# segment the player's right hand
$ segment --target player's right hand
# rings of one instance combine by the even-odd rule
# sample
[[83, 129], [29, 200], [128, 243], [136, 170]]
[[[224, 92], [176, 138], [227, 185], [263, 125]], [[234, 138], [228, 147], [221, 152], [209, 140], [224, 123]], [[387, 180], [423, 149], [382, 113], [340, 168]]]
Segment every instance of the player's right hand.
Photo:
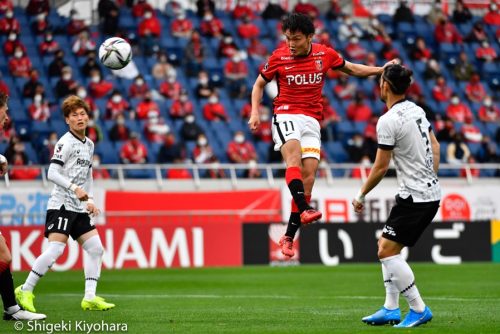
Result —
[[88, 200], [88, 196], [87, 192], [83, 189], [79, 187], [78, 186], [75, 190], [75, 193], [77, 197], [80, 201], [86, 201]]
[[255, 131], [259, 128], [260, 124], [260, 116], [257, 112], [257, 114], [252, 113], [248, 122], [249, 127], [251, 131]]
[[355, 212], [359, 214], [360, 212], [361, 214], [364, 208], [364, 203], [362, 202], [360, 202], [355, 199], [353, 199], [352, 204]]

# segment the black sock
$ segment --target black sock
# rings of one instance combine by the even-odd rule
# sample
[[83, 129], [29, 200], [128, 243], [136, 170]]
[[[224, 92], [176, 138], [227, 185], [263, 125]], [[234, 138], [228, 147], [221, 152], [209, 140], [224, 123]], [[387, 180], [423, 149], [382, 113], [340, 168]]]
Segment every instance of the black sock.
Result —
[[301, 224], [300, 219], [300, 213], [296, 212], [291, 212], [285, 236], [291, 237], [293, 239]]
[[11, 273], [10, 268], [5, 269], [0, 275], [0, 292], [3, 303], [4, 309], [18, 304], [15, 300], [14, 287], [13, 278]]
[[304, 193], [304, 186], [302, 181], [298, 179], [293, 179], [292, 181], [288, 183], [288, 187], [300, 213], [310, 208], [310, 207], [307, 202]]

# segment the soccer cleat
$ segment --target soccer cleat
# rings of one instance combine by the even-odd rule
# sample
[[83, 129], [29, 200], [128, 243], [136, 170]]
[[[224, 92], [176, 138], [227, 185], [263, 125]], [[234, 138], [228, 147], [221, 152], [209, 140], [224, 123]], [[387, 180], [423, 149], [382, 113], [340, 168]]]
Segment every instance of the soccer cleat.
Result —
[[33, 303], [35, 297], [32, 291], [23, 291], [22, 288], [22, 284], [15, 289], [15, 295], [17, 303], [25, 310], [28, 311], [35, 313], [37, 311], [36, 310]]
[[380, 325], [391, 324], [391, 325], [399, 323], [401, 318], [401, 313], [399, 308], [392, 310], [387, 309], [383, 307], [373, 314], [362, 318], [362, 321], [370, 325]]
[[319, 211], [312, 208], [311, 208], [304, 211], [300, 214], [301, 223], [304, 224], [308, 224], [318, 220], [322, 217], [322, 213]]
[[293, 257], [294, 256], [293, 245], [293, 238], [285, 235], [283, 235], [280, 239], [279, 244], [281, 247], [282, 254], [289, 257]]
[[20, 310], [12, 314], [6, 314], [8, 313], [4, 312], [3, 319], [6, 320], [14, 320], [18, 321], [23, 320], [29, 321], [36, 320], [41, 320], [46, 319], [46, 314], [36, 313], [31, 312], [21, 309]]
[[115, 307], [115, 304], [109, 303], [105, 301], [102, 297], [97, 296], [90, 300], [82, 299], [81, 306], [83, 310], [98, 311], [105, 311]]
[[433, 317], [433, 315], [429, 307], [427, 305], [422, 313], [414, 312], [411, 308], [410, 311], [402, 322], [397, 325], [393, 326], [395, 327], [404, 328], [416, 327], [425, 323], [430, 322]]

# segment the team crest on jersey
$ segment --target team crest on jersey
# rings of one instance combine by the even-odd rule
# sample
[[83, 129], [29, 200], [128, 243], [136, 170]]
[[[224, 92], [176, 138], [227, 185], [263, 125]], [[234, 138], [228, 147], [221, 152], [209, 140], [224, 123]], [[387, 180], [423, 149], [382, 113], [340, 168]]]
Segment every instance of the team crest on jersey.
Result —
[[60, 153], [62, 151], [63, 145], [64, 144], [58, 144], [55, 151], [57, 152], [55, 153]]
[[323, 67], [323, 63], [321, 59], [317, 60], [315, 60], [315, 63], [317, 70], [321, 71]]

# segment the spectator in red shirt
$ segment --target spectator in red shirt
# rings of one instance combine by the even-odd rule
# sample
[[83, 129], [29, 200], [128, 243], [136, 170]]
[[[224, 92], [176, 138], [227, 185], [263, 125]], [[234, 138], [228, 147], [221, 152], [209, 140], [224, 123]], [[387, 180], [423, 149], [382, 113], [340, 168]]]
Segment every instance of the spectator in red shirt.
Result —
[[158, 114], [150, 113], [148, 115], [148, 119], [144, 126], [144, 135], [147, 141], [151, 143], [160, 143], [164, 141], [166, 136], [170, 131], [170, 127], [166, 123], [164, 119]]
[[500, 110], [493, 102], [491, 97], [490, 96], [486, 96], [484, 100], [482, 105], [478, 111], [479, 119], [484, 122], [498, 122], [500, 119]]
[[116, 119], [116, 121], [112, 128], [111, 128], [109, 133], [109, 137], [111, 141], [124, 141], [129, 139], [130, 137], [130, 129], [127, 127], [124, 114], [117, 114]]
[[316, 16], [315, 17], [319, 16], [320, 13], [317, 7], [313, 4], [309, 3], [309, 0], [299, 0], [295, 7], [294, 8], [294, 12], [299, 13], [301, 13], [305, 15], [310, 15], [308, 14], [312, 13]]
[[102, 78], [98, 70], [95, 69], [91, 71], [89, 87], [88, 88], [89, 93], [92, 97], [97, 99], [102, 98], [106, 96], [113, 91], [113, 84], [110, 82], [103, 79]]
[[31, 27], [32, 30], [35, 35], [41, 35], [45, 33], [46, 31], [50, 29], [50, 25], [47, 19], [47, 15], [45, 13], [41, 13], [36, 16], [36, 20], [32, 22]]
[[333, 43], [331, 42], [331, 38], [329, 33], [327, 30], [323, 30], [318, 34], [317, 35], [317, 43], [320, 44], [333, 48]]
[[142, 18], [147, 11], [154, 13], [154, 8], [145, 0], [139, 0], [134, 4], [132, 8], [132, 15], [137, 18]]
[[72, 48], [73, 53], [77, 56], [82, 56], [86, 55], [89, 50], [95, 50], [96, 48], [96, 43], [92, 40], [91, 40], [89, 36], [89, 32], [87, 30], [83, 30], [85, 31], [80, 32], [74, 42]]
[[323, 119], [320, 124], [321, 126], [321, 139], [327, 141], [331, 141], [335, 139], [334, 130], [334, 124], [340, 121], [341, 117], [337, 113], [333, 107], [332, 107], [328, 98], [326, 95], [322, 95], [323, 101]]
[[348, 58], [356, 61], [361, 62], [365, 59], [367, 54], [367, 50], [359, 43], [359, 39], [356, 37], [351, 37], [345, 48], [345, 52]]
[[32, 119], [32, 120], [36, 121], [45, 122], [49, 119], [51, 112], [50, 113], [50, 108], [48, 103], [43, 97], [41, 94], [36, 94], [33, 99], [33, 102], [28, 108], [29, 113]]
[[125, 116], [125, 112], [129, 111], [128, 112], [131, 117], [130, 107], [129, 103], [123, 98], [119, 90], [114, 90], [111, 95], [107, 102], [106, 107], [105, 119], [109, 120], [112, 119], [118, 119], [119, 115]]
[[436, 79], [436, 83], [432, 90], [432, 94], [435, 100], [439, 102], [444, 102], [449, 101], [451, 97], [453, 92], [452, 91], [447, 85], [444, 76], [440, 76]]
[[101, 163], [101, 159], [99, 155], [95, 154], [93, 155], [92, 166], [92, 175], [94, 180], [105, 179], [109, 179], [110, 177], [109, 171], [107, 169], [100, 167]]
[[8, 86], [2, 78], [1, 79], [2, 73], [0, 73], [0, 92], [2, 92], [6, 94], [6, 95], [10, 95], [10, 90]]
[[166, 98], [171, 99], [178, 99], [183, 88], [180, 82], [178, 81], [177, 81], [175, 72], [168, 74], [166, 81], [162, 82], [160, 85], [160, 94]]
[[192, 155], [193, 159], [196, 164], [213, 164], [213, 168], [208, 169], [204, 177], [213, 178], [224, 178], [225, 176], [224, 170], [220, 169], [217, 165], [219, 161], [208, 141], [204, 133], [197, 136], [196, 145], [193, 149]]
[[28, 82], [26, 82], [23, 88], [23, 92], [22, 93], [23, 97], [27, 97], [33, 99], [34, 96], [38, 93], [43, 95], [45, 90], [44, 89], [43, 85], [39, 80], [39, 74], [37, 70], [33, 68], [30, 72], [30, 77]]
[[[248, 102], [242, 107], [242, 108], [240, 112], [241, 117], [245, 122], [245, 123], [249, 120], [251, 113], [251, 107], [252, 109], [251, 102], [251, 95]], [[269, 108], [264, 105], [265, 104], [260, 103], [258, 108], [260, 116], [261, 115], [268, 114], [270, 113]]]
[[186, 18], [186, 14], [184, 12], [180, 12], [172, 22], [170, 27], [172, 35], [175, 37], [182, 38], [189, 38], [191, 35], [193, 31], [193, 24], [190, 19]]
[[76, 9], [72, 9], [70, 12], [70, 20], [66, 28], [66, 32], [71, 36], [77, 35], [83, 31], [88, 29], [88, 27], [85, 22], [85, 20], [81, 19], [79, 13]]
[[89, 119], [88, 124], [88, 125], [85, 132], [87, 137], [95, 143], [97, 144], [99, 142], [103, 139], [103, 135], [100, 126], [96, 123], [94, 119]]
[[39, 44], [39, 50], [40, 54], [45, 55], [53, 54], [60, 49], [59, 43], [53, 39], [53, 35], [51, 31], [47, 31], [44, 36], [44, 40]]
[[469, 116], [465, 118], [465, 122], [462, 126], [461, 131], [466, 142], [471, 143], [481, 143], [483, 138], [483, 136], [480, 129], [473, 123], [473, 119], [472, 116]]
[[26, 52], [26, 48], [20, 40], [19, 42], [18, 35], [14, 32], [10, 32], [7, 39], [4, 43], [3, 47], [4, 53], [6, 56], [10, 56], [14, 55], [14, 50], [15, 52], [16, 47], [20, 47], [23, 51], [25, 54]]
[[220, 57], [225, 57], [229, 58], [231, 57], [238, 52], [238, 48], [233, 40], [233, 39], [231, 35], [227, 34], [221, 40], [219, 44], [218, 51], [219, 58]]
[[393, 59], [398, 58], [400, 57], [399, 52], [398, 50], [394, 48], [391, 37], [388, 34], [384, 39], [383, 45], [379, 53], [382, 58], [388, 61], [389, 60]]
[[466, 40], [469, 42], [478, 42], [480, 43], [488, 40], [488, 36], [486, 32], [482, 23], [478, 21], [473, 26], [469, 34], [467, 35]]
[[203, 114], [206, 120], [211, 121], [226, 121], [226, 123], [229, 119], [228, 115], [227, 115], [224, 107], [220, 102], [219, 104], [218, 96], [214, 93], [213, 93], [208, 100], [208, 102], [203, 108]]
[[152, 114], [157, 114], [159, 117], [159, 107], [158, 105], [152, 98], [151, 92], [148, 92], [144, 97], [144, 98], [137, 106], [137, 119], [142, 120], [146, 120]]
[[406, 93], [406, 96], [413, 101], [415, 101], [419, 100], [419, 97], [423, 95], [422, 89], [421, 88], [417, 81], [416, 80], [412, 82]]
[[488, 41], [482, 41], [481, 46], [477, 48], [475, 53], [476, 57], [479, 61], [488, 62], [492, 62], [496, 60], [498, 55], [497, 54], [495, 49], [490, 45]]
[[355, 93], [354, 101], [347, 107], [346, 114], [348, 120], [355, 121], [368, 121], [372, 115], [372, 111], [370, 107], [366, 103], [365, 105], [363, 94], [359, 92]]
[[158, 18], [154, 16], [152, 10], [146, 10], [144, 13], [144, 19], [139, 23], [138, 28], [138, 33], [139, 37], [145, 37], [150, 35], [158, 39], [161, 35], [161, 24]]
[[220, 38], [223, 34], [224, 27], [222, 21], [215, 17], [214, 16], [212, 12], [209, 11], [204, 13], [203, 19], [200, 25], [200, 31], [203, 36]]
[[248, 0], [238, 0], [236, 5], [232, 12], [232, 15], [234, 19], [241, 19], [245, 17], [247, 17], [251, 19], [255, 19], [255, 15], [253, 11], [248, 4]]
[[130, 85], [128, 94], [130, 99], [131, 98], [140, 98], [142, 99], [150, 89], [148, 84], [145, 81], [142, 75], [138, 75], [134, 80], [134, 82]]
[[50, 5], [49, 0], [29, 0], [29, 2], [26, 8], [26, 14], [29, 16], [33, 16], [37, 15], [41, 13], [45, 13], [48, 14], [50, 10]]
[[[38, 168], [28, 167], [23, 168], [14, 168], [10, 169], [9, 174], [10, 179], [15, 180], [33, 180], [37, 178], [40, 174], [40, 170]], [[11, 165], [17, 167], [23, 166], [27, 166], [31, 164], [25, 152], [24, 143], [18, 143], [19, 147], [19, 151], [16, 151], [12, 157], [8, 160]]]
[[89, 117], [92, 119], [98, 119], [99, 117], [100, 111], [92, 97], [88, 96], [87, 91], [84, 86], [78, 86], [77, 88], [76, 95], [82, 99], [89, 105], [90, 111]]
[[250, 20], [252, 19], [248, 16], [243, 16], [242, 18], [242, 22], [237, 26], [237, 30], [238, 34], [241, 38], [246, 39], [256, 38], [260, 35], [260, 31], [257, 25]]
[[451, 103], [447, 106], [446, 114], [449, 119], [455, 122], [464, 122], [468, 118], [473, 119], [473, 115], [470, 110], [468, 106], [461, 102], [457, 94], [453, 94], [450, 100]]
[[249, 56], [253, 59], [260, 61], [266, 59], [268, 55], [268, 51], [266, 46], [261, 42], [259, 38], [251, 38], [250, 41], [249, 45], [247, 48], [247, 52]]
[[483, 18], [483, 20], [486, 24], [491, 25], [500, 25], [500, 13], [498, 9], [498, 5], [496, 3], [492, 2], [489, 7], [489, 11], [487, 12]]
[[487, 94], [487, 93], [482, 83], [480, 82], [480, 78], [478, 74], [474, 74], [473, 76], [472, 74], [471, 80], [467, 84], [465, 88], [465, 93], [469, 101], [476, 103], [479, 103], [483, 101]]
[[247, 141], [243, 132], [241, 131], [236, 131], [234, 134], [233, 141], [229, 142], [227, 148], [227, 154], [230, 162], [237, 163], [248, 163], [252, 160], [256, 161], [257, 155], [254, 147], [251, 142]]
[[170, 111], [170, 115], [172, 119], [176, 119], [185, 118], [185, 116], [192, 114], [194, 110], [194, 107], [191, 101], [189, 101], [189, 97], [186, 91], [182, 91], [178, 99], [174, 99]]
[[438, 43], [455, 43], [462, 44], [462, 37], [459, 33], [454, 24], [450, 22], [446, 17], [442, 17], [436, 27], [435, 26], [434, 37]]
[[13, 8], [13, 4], [11, 0], [5, 0], [0, 2], [0, 14], [4, 14], [8, 11], [11, 10], [12, 12]]
[[140, 141], [139, 136], [136, 132], [131, 132], [129, 140], [125, 142], [121, 149], [120, 154], [121, 162], [124, 164], [141, 164], [147, 162], [147, 154], [148, 152], [146, 146]]
[[56, 96], [59, 98], [63, 98], [71, 94], [76, 94], [79, 85], [72, 77], [72, 70], [70, 66], [66, 66], [62, 69], [60, 79], [57, 83], [55, 89]]
[[430, 49], [427, 46], [423, 37], [419, 36], [415, 41], [415, 43], [410, 54], [413, 61], [414, 60], [427, 61], [432, 58], [432, 53]]
[[4, 17], [0, 19], [0, 34], [1, 34], [5, 35], [11, 33], [9, 32], [14, 32], [17, 34], [21, 33], [20, 32], [20, 25], [19, 21], [15, 18], [14, 17], [14, 12], [11, 10], [7, 10]]
[[342, 100], [348, 100], [352, 99], [355, 93], [356, 93], [357, 87], [355, 83], [350, 83], [347, 76], [343, 75], [340, 75], [337, 80], [337, 84], [334, 88], [333, 91], [337, 98], [341, 99]]
[[234, 98], [243, 98], [246, 94], [247, 88], [246, 81], [249, 71], [246, 62], [241, 59], [241, 55], [237, 52], [226, 64], [224, 67], [224, 75], [229, 91], [230, 96]]
[[255, 131], [254, 130], [253, 135], [254, 139], [259, 141], [268, 143], [272, 142], [272, 125], [270, 121], [270, 114], [269, 110], [266, 108], [260, 111], [260, 116], [261, 124], [259, 128]]
[[32, 68], [32, 64], [28, 56], [26, 56], [21, 47], [17, 46], [14, 52], [14, 57], [10, 59], [8, 64], [9, 70], [12, 76], [17, 77], [28, 78], [30, 72]]

